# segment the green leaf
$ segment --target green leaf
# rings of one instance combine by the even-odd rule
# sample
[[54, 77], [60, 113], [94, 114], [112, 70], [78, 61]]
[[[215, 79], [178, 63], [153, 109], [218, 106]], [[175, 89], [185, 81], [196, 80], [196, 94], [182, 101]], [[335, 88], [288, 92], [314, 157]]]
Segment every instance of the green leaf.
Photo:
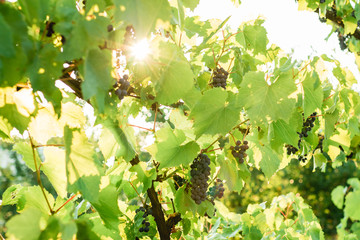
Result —
[[280, 140], [284, 143], [285, 143], [289, 144], [293, 146], [297, 146], [298, 140], [297, 142], [298, 136], [298, 135], [296, 132], [296, 127], [294, 130], [294, 125], [287, 124], [284, 120], [280, 119], [272, 123], [272, 124], [274, 131], [274, 137], [276, 140]]
[[218, 88], [213, 88], [213, 89], [206, 91], [203, 96], [199, 98], [199, 99], [193, 107], [189, 118], [194, 118], [194, 123], [195, 133], [197, 137], [199, 137], [204, 134], [224, 134], [233, 128], [239, 120], [240, 116], [239, 112], [240, 112], [243, 106], [239, 103], [238, 98], [231, 93], [227, 92], [222, 89]]
[[6, 234], [6, 235], [9, 239], [28, 240], [36, 240], [39, 238], [41, 231], [40, 225], [41, 223], [42, 215], [40, 211], [31, 207], [20, 214], [13, 217], [6, 223], [6, 226], [8, 230]]
[[194, 79], [194, 75], [191, 69], [190, 65], [187, 60], [184, 56], [182, 51], [175, 44], [161, 42], [159, 46], [160, 55], [159, 57], [161, 62], [162, 62], [166, 65], [162, 71], [159, 79], [154, 79], [155, 85], [156, 98], [159, 103], [168, 104], [174, 103], [184, 96], [191, 88], [193, 85]]
[[57, 113], [60, 109], [60, 102], [62, 98], [61, 92], [59, 90], [55, 85], [55, 81], [60, 77], [62, 73], [61, 71], [63, 67], [61, 62], [57, 61], [57, 56], [60, 51], [51, 44], [47, 44], [37, 53], [33, 63], [29, 68], [29, 76], [33, 90], [34, 91], [41, 91], [50, 102], [51, 100]]
[[20, 113], [20, 109], [24, 108], [24, 105], [20, 102], [15, 102], [16, 96], [15, 98], [15, 93], [13, 88], [0, 88], [0, 116], [1, 116], [7, 120], [9, 124], [17, 129], [22, 133], [26, 130], [30, 121], [29, 114], [28, 112], [25, 112], [21, 111]]
[[269, 84], [265, 81], [265, 74], [262, 72], [247, 72], [239, 88], [239, 98], [244, 103], [251, 120], [251, 121], [256, 122], [262, 121], [266, 122], [270, 119], [274, 120], [282, 119], [287, 122], [293, 110], [295, 103], [294, 99], [290, 98], [290, 94], [297, 90], [291, 74], [287, 73], [281, 74], [276, 80]]
[[311, 73], [306, 74], [305, 80], [302, 83], [303, 88], [304, 92], [303, 109], [304, 107], [304, 117], [306, 118], [312, 114], [318, 107], [320, 110], [323, 103], [323, 90], [320, 84], [317, 83], [319, 83], [319, 79], [316, 73]]
[[348, 16], [343, 19], [344, 27], [344, 35], [350, 34], [354, 33], [357, 27], [357, 22], [356, 18], [355, 18], [351, 16]]
[[235, 160], [225, 159], [218, 158], [217, 160], [219, 164], [220, 168], [219, 174], [219, 178], [225, 180], [228, 187], [230, 191], [236, 191], [240, 193], [244, 185], [243, 180], [239, 175], [238, 173], [239, 171], [237, 166]]
[[106, 227], [111, 228], [114, 230], [118, 231], [119, 219], [121, 213], [118, 206], [118, 192], [115, 186], [109, 185], [108, 186], [101, 190], [99, 194], [98, 199], [95, 201], [91, 202], [96, 209], [98, 211], [101, 218], [104, 222]]
[[175, 203], [176, 209], [179, 213], [184, 214], [185, 214], [189, 211], [195, 213], [197, 208], [197, 207], [196, 203], [192, 200], [191, 196], [186, 192], [185, 191], [185, 187], [183, 186], [176, 191], [175, 199]]
[[[268, 42], [266, 29], [263, 26], [259, 25], [245, 25], [243, 29], [243, 33], [245, 41], [245, 47], [254, 51], [254, 54], [261, 53], [265, 53], [266, 51], [266, 46]], [[260, 24], [262, 23], [261, 21]]]
[[190, 8], [191, 11], [195, 11], [194, 10], [197, 6], [198, 5], [200, 0], [182, 0], [183, 4], [186, 8]]
[[[63, 51], [59, 57], [60, 58], [65, 61], [68, 61], [74, 59], [78, 59], [86, 57], [91, 50], [100, 51], [98, 46], [104, 46], [104, 42], [108, 35], [107, 29], [107, 25], [110, 24], [110, 20], [104, 17], [98, 16], [92, 19], [86, 19], [76, 11], [75, 13], [76, 15], [70, 20], [72, 25], [65, 25], [61, 30], [65, 32], [66, 42], [63, 47]], [[105, 59], [104, 66], [97, 66], [97, 68], [101, 68], [105, 69], [107, 64], [109, 60]], [[106, 50], [102, 50], [103, 54], [109, 54]], [[103, 60], [102, 56], [99, 60]], [[55, 29], [57, 26], [55, 24]]]
[[49, 180], [59, 196], [63, 198], [67, 198], [67, 184], [66, 167], [65, 154], [65, 150], [59, 148], [53, 147], [45, 147], [44, 150], [43, 155], [44, 153], [45, 160], [42, 165], [42, 170]]
[[[29, 143], [23, 142], [19, 142], [15, 144], [13, 148], [13, 151], [15, 151], [19, 154], [22, 155], [22, 159], [30, 169], [34, 172], [37, 170], [35, 168], [34, 157], [31, 145]], [[35, 149], [35, 158], [37, 162], [37, 166], [39, 167], [41, 162], [37, 151]]]
[[342, 186], [337, 186], [336, 188], [332, 190], [331, 195], [331, 197], [332, 201], [337, 208], [342, 209], [343, 207], [345, 191], [345, 188]]
[[87, 138], [84, 132], [75, 130], [72, 130], [66, 126], [64, 132], [65, 145], [66, 153], [66, 171], [67, 179], [69, 184], [73, 184], [80, 178], [84, 176], [99, 175], [99, 171], [95, 162], [93, 158], [94, 153], [93, 144], [89, 143]]
[[360, 180], [357, 178], [351, 178], [347, 180], [347, 182], [351, 187], [352, 185], [352, 188], [356, 190], [360, 190]]
[[[116, 9], [115, 16], [116, 16], [115, 21], [119, 20], [123, 21], [125, 20], [128, 24], [132, 24], [135, 30], [137, 38], [141, 39], [150, 35], [150, 33], [155, 31], [159, 26], [164, 25], [165, 22], [169, 22], [171, 18], [171, 9], [168, 0], [155, 0], [151, 1], [143, 0], [115, 0]], [[121, 19], [118, 18], [121, 16]]]
[[91, 50], [86, 57], [85, 62], [85, 66], [84, 81], [81, 86], [82, 86], [82, 91], [85, 99], [89, 99], [94, 96], [95, 96], [96, 105], [99, 109], [100, 112], [103, 112], [105, 105], [105, 97], [110, 89], [113, 82], [113, 78], [111, 76], [111, 56], [110, 52], [97, 50]]
[[325, 119], [325, 138], [330, 138], [330, 137], [333, 133], [335, 129], [335, 124], [337, 123], [339, 115], [339, 112], [336, 108], [335, 111], [331, 112], [332, 113], [326, 112], [324, 117]]
[[353, 191], [355, 192], [351, 192], [346, 196], [344, 213], [348, 216], [354, 221], [356, 220], [360, 220], [360, 210], [359, 206], [360, 198], [360, 191]]
[[31, 24], [30, 25], [34, 23], [39, 25], [45, 21], [46, 17], [50, 12], [50, 8], [53, 3], [53, 1], [43, 0], [19, 0], [19, 3], [23, 11], [27, 21]]
[[[51, 215], [50, 211], [49, 206], [48, 206], [42, 191], [40, 187], [38, 186], [32, 186], [34, 187], [30, 187], [24, 188], [24, 189], [22, 193], [23, 195], [22, 199], [25, 203], [25, 209], [32, 208], [36, 208], [40, 210], [44, 215]], [[54, 197], [45, 189], [43, 189], [51, 207], [54, 206], [54, 201], [55, 203]]]
[[267, 145], [264, 145], [258, 144], [252, 148], [254, 152], [253, 158], [259, 165], [262, 171], [268, 179], [270, 179], [278, 169], [281, 161], [276, 153]]
[[24, 188], [19, 184], [15, 185], [13, 185], [6, 189], [4, 193], [2, 195], [2, 201], [1, 205], [12, 205], [17, 204], [19, 200], [22, 196]]
[[135, 154], [135, 141], [133, 138], [133, 131], [131, 128], [124, 126], [120, 127], [117, 122], [113, 122], [110, 120], [105, 122], [105, 128], [102, 132], [99, 143], [101, 151], [103, 152], [105, 158], [107, 159], [113, 156], [118, 157], [122, 157], [128, 162], [134, 158]]
[[183, 131], [177, 129], [173, 130], [169, 126], [164, 128], [163, 128], [156, 132], [156, 142], [147, 149], [150, 153], [160, 164], [159, 169], [163, 168], [176, 167], [182, 165], [186, 166], [190, 164], [198, 154], [199, 150], [199, 146], [193, 141], [187, 141], [186, 137]]
[[10, 28], [10, 27], [2, 16], [0, 14], [0, 29], [2, 29], [0, 32], [0, 56], [8, 57], [12, 57], [16, 54], [15, 49], [13, 45], [13, 34]]
[[143, 190], [143, 192], [147, 191], [147, 189], [151, 187], [153, 182], [157, 177], [157, 175], [155, 169], [153, 168], [150, 170], [146, 170], [147, 166], [147, 164], [143, 162], [141, 162], [131, 167], [130, 170], [132, 172], [136, 172], [137, 174], [137, 180], [143, 184], [144, 185]]

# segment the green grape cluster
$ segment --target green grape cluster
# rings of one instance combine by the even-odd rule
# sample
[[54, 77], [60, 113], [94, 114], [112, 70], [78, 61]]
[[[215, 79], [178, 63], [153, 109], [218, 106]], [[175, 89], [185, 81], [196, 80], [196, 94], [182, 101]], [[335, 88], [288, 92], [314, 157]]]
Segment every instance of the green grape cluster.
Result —
[[196, 204], [200, 204], [201, 202], [206, 200], [206, 194], [208, 186], [207, 182], [209, 178], [210, 174], [210, 161], [209, 157], [205, 154], [199, 154], [197, 158], [195, 158], [193, 162], [190, 167], [191, 167], [191, 171], [190, 171], [192, 187], [191, 190], [191, 196], [193, 200], [194, 200]]
[[236, 140], [236, 145], [230, 147], [231, 152], [234, 157], [234, 158], [238, 159], [238, 160], [241, 165], [244, 161], [245, 160], [243, 159], [247, 157], [246, 150], [249, 149], [248, 142], [249, 141], [243, 141], [243, 143], [242, 145], [240, 140], [238, 140], [237, 142]]

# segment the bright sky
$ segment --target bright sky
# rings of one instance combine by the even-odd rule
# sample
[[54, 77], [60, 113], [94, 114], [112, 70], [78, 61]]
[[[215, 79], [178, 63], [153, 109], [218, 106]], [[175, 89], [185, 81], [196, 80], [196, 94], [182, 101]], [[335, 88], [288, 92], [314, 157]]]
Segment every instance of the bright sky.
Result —
[[236, 9], [230, 0], [201, 0], [199, 6], [194, 10], [195, 15], [199, 15], [204, 20], [212, 18], [224, 19], [231, 15], [232, 16], [228, 22], [232, 28], [236, 29], [242, 22], [255, 19], [261, 15], [265, 20], [264, 26], [267, 30], [270, 43], [275, 43], [288, 53], [294, 49], [293, 58], [305, 60], [310, 55], [317, 55], [326, 54], [340, 61], [343, 67], [348, 67], [354, 74], [359, 83], [360, 81], [360, 73], [355, 63], [355, 59], [352, 53], [340, 49], [338, 40], [335, 33], [326, 41], [325, 39], [331, 31], [331, 26], [320, 22], [316, 13], [305, 11], [297, 11], [297, 2], [289, 0], [242, 0], [240, 6]]

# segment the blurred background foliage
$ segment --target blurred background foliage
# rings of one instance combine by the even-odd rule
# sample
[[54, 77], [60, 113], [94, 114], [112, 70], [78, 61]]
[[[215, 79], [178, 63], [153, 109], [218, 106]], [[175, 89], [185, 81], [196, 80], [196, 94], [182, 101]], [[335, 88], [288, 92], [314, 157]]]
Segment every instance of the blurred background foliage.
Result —
[[[277, 196], [291, 192], [297, 193], [304, 198], [306, 203], [310, 205], [320, 222], [327, 239], [336, 237], [336, 228], [343, 216], [343, 211], [339, 209], [332, 203], [331, 196], [331, 192], [337, 185], [346, 185], [347, 178], [356, 177], [360, 178], [360, 171], [353, 161], [347, 161], [341, 166], [333, 169], [329, 163], [325, 172], [321, 172], [319, 168], [313, 171], [313, 165], [310, 160], [305, 166], [300, 166], [298, 159], [293, 159], [288, 166], [280, 171], [272, 177], [270, 183], [260, 171], [253, 169], [251, 179], [245, 186], [240, 194], [232, 192], [226, 191], [223, 201], [230, 210], [239, 213], [245, 212], [248, 205], [264, 202], [270, 204], [272, 199]], [[15, 184], [32, 185], [37, 185], [36, 176], [30, 169], [28, 169], [22, 160], [22, 157], [12, 150], [12, 144], [1, 142], [0, 147], [0, 195], [10, 186]], [[0, 231], [3, 235], [5, 231], [4, 226], [6, 221], [16, 213], [16, 206], [4, 206], [0, 212]], [[45, 188], [56, 197], [56, 193], [44, 174], [42, 180]]]

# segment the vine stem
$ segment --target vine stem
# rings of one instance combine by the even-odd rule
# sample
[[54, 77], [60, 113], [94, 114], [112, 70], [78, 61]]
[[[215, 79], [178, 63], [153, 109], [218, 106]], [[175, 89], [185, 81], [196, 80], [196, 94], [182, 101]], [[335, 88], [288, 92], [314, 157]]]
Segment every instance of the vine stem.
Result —
[[45, 145], [35, 145], [34, 148], [45, 147], [64, 147], [64, 145], [62, 144], [47, 144]]
[[75, 194], [69, 198], [66, 202], [59, 207], [54, 213], [56, 213], [61, 210], [64, 206], [76, 197], [79, 193], [77, 193]]
[[201, 153], [206, 152], [207, 152], [208, 149], [212, 146], [219, 140], [223, 137], [221, 136], [219, 136], [216, 140], [211, 143], [207, 148], [203, 149], [202, 149]]
[[151, 129], [139, 126], [131, 124], [127, 124], [128, 126], [135, 127], [149, 131], [153, 132], [153, 129]]
[[247, 128], [242, 140], [243, 143], [244, 141], [246, 136], [247, 136], [250, 126], [250, 124]]
[[30, 134], [30, 131], [28, 130], [29, 137], [32, 150], [33, 158], [36, 172], [37, 180], [38, 183], [40, 187], [47, 204], [51, 214], [52, 216], [54, 213], [54, 212], [49, 202], [44, 189], [40, 176], [40, 171], [38, 167], [38, 165], [36, 159], [35, 150], [35, 146], [32, 140], [32, 138]]
[[134, 186], [130, 180], [129, 183], [130, 183], [132, 187], [135, 191], [140, 199], [144, 207], [146, 204], [143, 199], [140, 195], [137, 190]]
[[295, 77], [307, 67], [310, 63], [311, 62], [307, 63], [301, 70], [300, 68], [300, 72], [299, 70], [294, 76], [293, 74], [293, 79], [295, 79]]
[[1, 234], [0, 235], [1, 240], [6, 240]]

